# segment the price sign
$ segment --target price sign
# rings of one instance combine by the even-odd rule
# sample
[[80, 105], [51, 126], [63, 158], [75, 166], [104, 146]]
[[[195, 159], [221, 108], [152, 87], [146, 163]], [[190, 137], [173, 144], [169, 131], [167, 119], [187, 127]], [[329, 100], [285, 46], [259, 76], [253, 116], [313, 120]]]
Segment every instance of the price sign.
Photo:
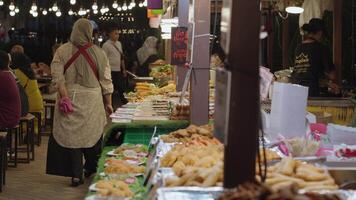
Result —
[[182, 66], [185, 65], [187, 58], [188, 37], [188, 28], [186, 27], [174, 27], [176, 28], [172, 28], [172, 33], [171, 60], [171, 64], [174, 65]]

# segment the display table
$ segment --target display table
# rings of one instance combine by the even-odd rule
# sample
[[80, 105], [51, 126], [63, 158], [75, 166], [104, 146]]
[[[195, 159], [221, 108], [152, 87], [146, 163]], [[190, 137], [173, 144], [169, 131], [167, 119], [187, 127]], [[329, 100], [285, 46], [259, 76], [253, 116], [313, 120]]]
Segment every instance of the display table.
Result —
[[189, 121], [185, 120], [167, 120], [165, 121], [135, 121], [128, 123], [111, 123], [111, 125], [106, 132], [104, 139], [104, 144], [107, 144], [111, 137], [119, 131], [124, 132], [124, 141], [128, 141], [129, 143], [133, 143], [138, 144], [136, 143], [144, 144], [148, 143], [153, 133], [155, 127], [157, 127], [157, 134], [164, 134], [178, 129], [185, 128], [189, 125]]

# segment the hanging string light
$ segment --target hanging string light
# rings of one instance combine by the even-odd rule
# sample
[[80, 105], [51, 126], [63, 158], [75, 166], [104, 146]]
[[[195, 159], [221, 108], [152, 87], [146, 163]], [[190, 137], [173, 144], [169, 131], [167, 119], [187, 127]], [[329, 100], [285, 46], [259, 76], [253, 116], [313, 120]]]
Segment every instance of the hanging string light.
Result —
[[13, 17], [14, 15], [15, 17], [16, 12], [12, 10], [13, 11], [10, 11], [9, 15]]
[[68, 12], [68, 16], [69, 14], [70, 16], [74, 14], [74, 13], [71, 8]]
[[37, 17], [38, 16], [38, 12], [37, 11], [33, 11], [32, 15], [33, 17]]
[[93, 10], [93, 14], [95, 15], [98, 14], [98, 10]]
[[145, 7], [147, 7], [147, 0], [144, 0], [143, 5]]
[[46, 16], [48, 13], [46, 9], [45, 8], [42, 12], [42, 15]]
[[87, 14], [87, 11], [82, 8], [80, 8], [80, 10], [78, 12], [79, 15], [82, 16], [83, 16]]
[[144, 5], [141, 1], [139, 4], [139, 7], [143, 7]]
[[16, 12], [14, 13], [19, 13], [19, 11], [20, 11], [18, 7], [16, 7], [14, 11]]
[[33, 2], [31, 6], [31, 10], [37, 11], [35, 10], [37, 10], [37, 6], [35, 2]]
[[93, 11], [96, 10], [98, 10], [98, 6], [96, 1], [95, 0], [92, 6]]
[[118, 5], [117, 11], [121, 12], [122, 10], [123, 9], [119, 6]]
[[130, 4], [130, 5], [132, 8], [136, 6], [136, 4], [135, 0], [132, 0]]
[[[62, 14], [60, 10], [58, 8], [57, 11], [55, 14], [57, 17], [60, 17]], [[52, 7], [52, 9], [53, 9], [53, 8]]]
[[113, 4], [112, 5], [113, 8], [116, 9], [118, 8], [118, 4], [116, 0], [115, 0]]
[[105, 14], [106, 10], [104, 4], [100, 10], [101, 14]]
[[76, 3], [76, 0], [70, 0], [70, 4], [73, 5], [77, 4]]
[[14, 3], [12, 1], [9, 6], [10, 11], [14, 11], [15, 7]]
[[0, 0], [0, 6], [3, 6], [4, 5], [4, 1], [2, 0]]
[[122, 10], [125, 11], [128, 9], [126, 2], [125, 1], [122, 7]]
[[55, 13], [56, 12], [59, 10], [57, 4], [58, 3], [54, 3], [52, 7], [52, 9]]

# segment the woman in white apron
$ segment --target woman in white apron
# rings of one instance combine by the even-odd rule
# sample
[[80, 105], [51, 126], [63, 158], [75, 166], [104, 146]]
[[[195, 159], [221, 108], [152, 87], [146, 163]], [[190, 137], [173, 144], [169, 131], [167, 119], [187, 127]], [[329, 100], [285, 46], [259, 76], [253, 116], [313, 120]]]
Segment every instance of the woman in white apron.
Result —
[[[51, 66], [52, 76], [58, 90], [58, 96], [54, 116], [53, 134], [49, 140], [47, 160], [47, 174], [72, 177], [72, 183], [71, 185], [75, 187], [83, 183], [83, 173], [87, 177], [96, 172], [97, 163], [101, 149], [101, 140], [104, 127], [107, 121], [106, 115], [112, 113], [111, 96], [113, 90], [109, 62], [104, 52], [98, 47], [92, 44], [92, 35], [93, 29], [89, 20], [85, 19], [80, 19], [74, 24], [69, 43], [68, 41], [56, 50]], [[85, 163], [83, 167], [83, 154], [85, 159]]]

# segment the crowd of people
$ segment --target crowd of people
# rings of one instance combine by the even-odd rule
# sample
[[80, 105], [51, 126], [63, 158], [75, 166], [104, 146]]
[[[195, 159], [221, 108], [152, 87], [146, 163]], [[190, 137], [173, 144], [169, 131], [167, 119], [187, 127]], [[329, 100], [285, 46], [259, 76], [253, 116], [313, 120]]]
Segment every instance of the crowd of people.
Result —
[[[119, 39], [119, 32], [118, 27], [112, 27], [108, 32], [108, 39], [101, 47], [94, 44], [92, 40], [93, 28], [89, 20], [80, 18], [74, 25], [68, 43], [53, 46], [53, 58], [51, 66], [41, 63], [32, 63], [30, 58], [26, 55], [23, 47], [18, 44], [14, 45], [9, 52], [0, 51], [0, 130], [10, 129], [18, 125], [21, 117], [25, 116], [30, 112], [44, 112], [43, 98], [36, 78], [44, 76], [51, 76], [54, 89], [57, 94], [56, 104], [54, 112], [53, 133], [49, 139], [46, 174], [71, 177], [71, 186], [75, 187], [83, 183], [83, 176], [88, 177], [95, 173], [99, 154], [101, 149], [102, 134], [107, 121], [107, 116], [114, 111], [112, 99], [118, 99], [120, 105], [128, 103], [123, 94], [126, 89], [127, 80], [126, 57]], [[149, 36], [137, 53], [137, 60], [132, 68], [139, 76], [148, 76], [149, 72], [148, 65], [159, 59], [158, 54], [158, 41], [157, 37]], [[83, 166], [83, 155], [86, 160]]]

